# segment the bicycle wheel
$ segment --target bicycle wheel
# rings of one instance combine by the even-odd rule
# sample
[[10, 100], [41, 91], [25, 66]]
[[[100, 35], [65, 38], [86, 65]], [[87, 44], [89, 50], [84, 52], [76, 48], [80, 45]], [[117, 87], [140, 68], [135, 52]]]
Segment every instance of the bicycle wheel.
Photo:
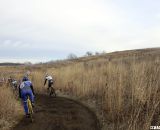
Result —
[[52, 88], [51, 86], [49, 89], [49, 96], [52, 96], [53, 93]]
[[30, 116], [31, 122], [33, 122], [33, 110], [31, 102], [29, 98], [29, 95], [27, 99], [28, 112]]
[[52, 96], [52, 94], [55, 98], [56, 96], [55, 90], [52, 86], [51, 89], [50, 95]]

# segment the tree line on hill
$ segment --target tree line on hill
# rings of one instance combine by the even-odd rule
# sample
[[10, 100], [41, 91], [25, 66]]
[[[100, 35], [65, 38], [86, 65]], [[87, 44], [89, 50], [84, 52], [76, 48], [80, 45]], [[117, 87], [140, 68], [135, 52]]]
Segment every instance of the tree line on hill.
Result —
[[[90, 51], [87, 51], [84, 56], [85, 57], [89, 56], [98, 55], [105, 54], [107, 52], [103, 51], [101, 52], [96, 52], [94, 53]], [[67, 59], [75, 59], [79, 57], [75, 54], [73, 53], [70, 53], [67, 57]]]

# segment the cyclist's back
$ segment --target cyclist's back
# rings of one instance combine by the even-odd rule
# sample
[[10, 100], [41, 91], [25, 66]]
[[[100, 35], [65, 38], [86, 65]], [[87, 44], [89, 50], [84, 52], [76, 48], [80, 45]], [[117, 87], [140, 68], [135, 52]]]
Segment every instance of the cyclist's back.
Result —
[[48, 89], [53, 85], [54, 81], [52, 77], [53, 76], [51, 76], [47, 74], [46, 75], [44, 83], [44, 87], [45, 86], [47, 81], [48, 81]]
[[18, 84], [17, 80], [13, 79], [12, 81], [12, 85], [13, 89], [17, 89], [18, 85]]

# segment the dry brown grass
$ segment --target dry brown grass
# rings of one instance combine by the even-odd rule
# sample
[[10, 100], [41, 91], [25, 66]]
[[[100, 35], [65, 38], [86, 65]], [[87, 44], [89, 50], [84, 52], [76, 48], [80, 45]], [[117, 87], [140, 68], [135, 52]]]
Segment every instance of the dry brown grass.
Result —
[[7, 130], [14, 125], [17, 121], [18, 120], [22, 117], [23, 113], [23, 109], [20, 103], [21, 102], [19, 102], [15, 99], [15, 95], [13, 93], [11, 89], [5, 86], [1, 87], [0, 88], [0, 129], [3, 130]]
[[[105, 55], [99, 57], [91, 57], [91, 61], [89, 57], [78, 59], [76, 61], [72, 61], [67, 64], [66, 60], [65, 63], [61, 62], [61, 65], [58, 68], [57, 65], [54, 65], [53, 68], [52, 65], [41, 65], [36, 68], [34, 65], [34, 67], [22, 68], [22, 71], [25, 72], [26, 68], [31, 70], [31, 79], [37, 93], [44, 93], [45, 88], [43, 87], [44, 76], [46, 72], [50, 73], [53, 76], [54, 74], [55, 80], [57, 81], [55, 82], [56, 89], [60, 89], [62, 91], [69, 94], [69, 95], [78, 97], [79, 99], [85, 99], [85, 100], [94, 101], [98, 111], [97, 112], [100, 114], [100, 117], [104, 117], [105, 120], [104, 127], [109, 130], [148, 130], [151, 125], [160, 125], [160, 56], [159, 56], [159, 50], [156, 50], [156, 53], [152, 49], [150, 53], [144, 50], [144, 51], [126, 52], [124, 54], [120, 52], [117, 52], [113, 54]], [[0, 112], [3, 113], [3, 119], [9, 121], [7, 117], [7, 112], [4, 111], [5, 105], [2, 106], [2, 108], [0, 107]], [[3, 93], [7, 94], [7, 95], [12, 95], [9, 90], [5, 90], [5, 92], [2, 93], [0, 92], [0, 96], [3, 95], [2, 98], [0, 98], [0, 104], [2, 104], [3, 100], [1, 100], [4, 96]], [[8, 104], [12, 106], [8, 106], [8, 109], [12, 111], [11, 108], [13, 108], [15, 104]], [[18, 77], [16, 73], [17, 78], [21, 78], [22, 74], [18, 74]], [[8, 97], [5, 102], [12, 100]], [[11, 68], [12, 71], [17, 70], [17, 68]], [[18, 114], [15, 113], [15, 115], [10, 116], [13, 117]], [[13, 102], [17, 103], [15, 100]], [[50, 66], [47, 68], [47, 66]], [[11, 113], [8, 114], [11, 115]]]
[[[20, 101], [21, 100], [17, 100], [17, 95], [15, 95], [14, 91], [8, 86], [6, 82], [2, 84], [4, 85], [2, 86], [0, 86], [0, 129], [5, 130], [7, 130], [15, 124], [22, 118], [24, 114], [23, 107]], [[6, 80], [11, 76], [18, 80], [19, 78], [20, 80], [23, 74], [21, 71], [24, 71], [24, 69], [20, 69], [16, 67], [0, 67], [0, 78], [6, 78]]]
[[44, 73], [40, 71], [33, 71], [31, 75], [31, 81], [33, 81], [33, 83], [35, 90], [36, 93], [42, 93], [43, 94], [45, 90], [45, 87], [43, 86], [44, 78]]
[[147, 61], [147, 60], [142, 61], [136, 60], [131, 58], [131, 59], [127, 61], [122, 59], [110, 61], [109, 62], [104, 59], [94, 61], [86, 63], [79, 63], [64, 67], [58, 69], [54, 72], [56, 76], [56, 87], [59, 88], [65, 92], [69, 92], [72, 95], [74, 95], [80, 98], [84, 98], [88, 97], [90, 99], [96, 100], [98, 107], [102, 108], [101, 110], [105, 117], [107, 123], [112, 124], [112, 129], [141, 130], [139, 129], [148, 130], [151, 125], [160, 125], [159, 119], [160, 107], [159, 101], [160, 101], [159, 93], [160, 87], [160, 64], [159, 60], [155, 59]]

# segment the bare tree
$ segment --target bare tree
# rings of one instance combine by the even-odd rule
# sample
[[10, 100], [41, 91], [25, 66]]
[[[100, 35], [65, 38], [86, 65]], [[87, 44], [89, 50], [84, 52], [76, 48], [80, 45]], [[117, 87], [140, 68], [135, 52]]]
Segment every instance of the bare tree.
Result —
[[95, 55], [99, 55], [100, 53], [99, 52], [95, 52]]
[[74, 54], [72, 53], [68, 55], [67, 59], [76, 59], [78, 57]]
[[93, 55], [92, 52], [88, 51], [86, 52], [86, 56], [92, 56]]

